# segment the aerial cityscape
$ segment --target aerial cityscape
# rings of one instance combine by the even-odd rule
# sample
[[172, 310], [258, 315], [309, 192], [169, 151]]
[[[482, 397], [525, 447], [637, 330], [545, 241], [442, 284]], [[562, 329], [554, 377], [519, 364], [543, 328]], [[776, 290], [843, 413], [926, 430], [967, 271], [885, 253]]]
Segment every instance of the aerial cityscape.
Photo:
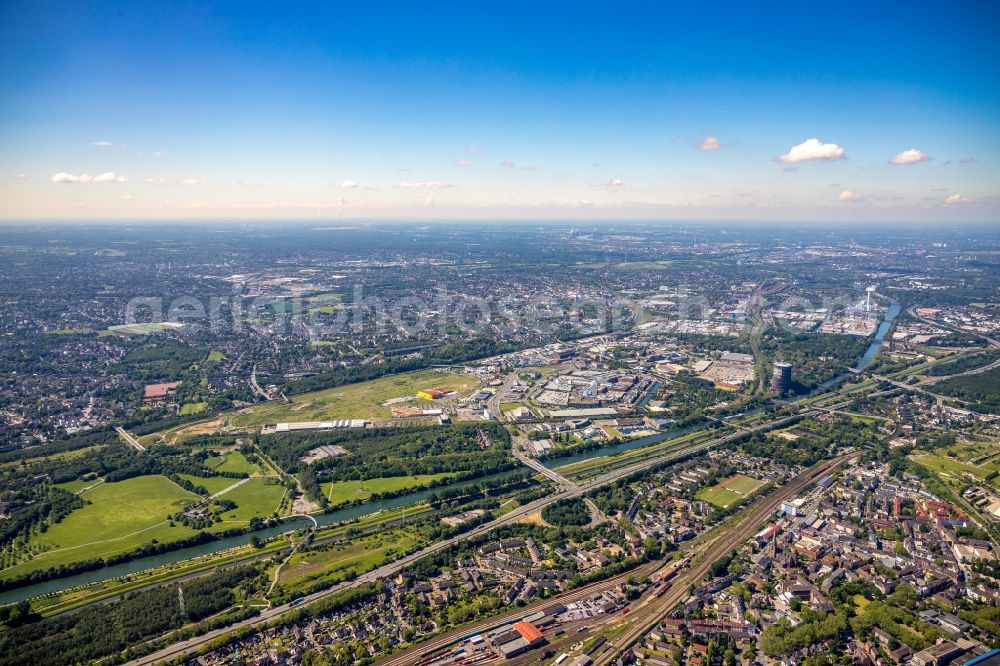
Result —
[[1000, 665], [1000, 86], [999, 9], [989, 3], [751, 7], [551, 6], [230, 7], [11, 3], [0, 8], [0, 166], [0, 666], [101, 664], [458, 666], [495, 664], [701, 666]]

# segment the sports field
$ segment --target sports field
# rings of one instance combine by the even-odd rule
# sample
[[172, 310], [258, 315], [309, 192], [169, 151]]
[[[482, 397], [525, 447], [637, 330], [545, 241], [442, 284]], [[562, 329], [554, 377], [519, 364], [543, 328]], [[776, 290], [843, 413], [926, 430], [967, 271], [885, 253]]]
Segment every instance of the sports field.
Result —
[[420, 486], [452, 476], [446, 473], [394, 477], [385, 477], [366, 480], [354, 480], [331, 482], [320, 484], [324, 494], [334, 506], [335, 505], [355, 500], [367, 500], [372, 494], [379, 493], [394, 492], [402, 489]]
[[173, 541], [193, 535], [195, 531], [180, 524], [170, 527], [167, 517], [198, 498], [181, 488], [162, 475], [136, 477], [118, 482], [100, 484], [80, 496], [90, 503], [75, 511], [43, 533], [33, 535], [30, 546], [43, 550], [32, 559], [0, 572], [0, 577], [6, 578], [36, 570], [130, 551], [155, 539], [161, 542]]
[[[450, 386], [462, 395], [470, 394], [477, 386], [477, 382], [473, 377], [457, 371], [425, 370], [389, 376], [366, 382], [358, 383], [292, 397], [291, 402], [273, 401], [251, 407], [247, 412], [234, 416], [232, 422], [235, 427], [259, 426], [267, 423], [297, 421], [314, 421], [338, 419], [386, 419], [391, 417], [390, 406], [382, 404], [389, 400], [416, 395], [418, 390], [443, 385]], [[429, 405], [430, 401], [416, 398], [403, 404], [412, 405]]]
[[736, 475], [725, 480], [712, 487], [699, 490], [696, 494], [697, 498], [708, 502], [720, 508], [726, 509], [754, 493], [766, 484], [766, 482], [742, 475]]

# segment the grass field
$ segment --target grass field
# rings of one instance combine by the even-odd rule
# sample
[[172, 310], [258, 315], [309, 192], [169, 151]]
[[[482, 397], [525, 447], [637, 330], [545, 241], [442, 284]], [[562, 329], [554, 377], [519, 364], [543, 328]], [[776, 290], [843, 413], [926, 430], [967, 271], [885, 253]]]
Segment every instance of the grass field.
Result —
[[238, 479], [234, 479], [225, 477], [201, 477], [185, 474], [178, 474], [178, 476], [191, 482], [196, 485], [206, 488], [209, 492], [213, 494], [238, 482]]
[[293, 556], [280, 573], [279, 580], [287, 592], [307, 587], [318, 581], [340, 581], [350, 573], [360, 573], [371, 570], [398, 554], [406, 552], [423, 541], [413, 527], [401, 527], [387, 532], [369, 536], [336, 545], [327, 550], [309, 551], [300, 552]]
[[179, 413], [180, 416], [186, 416], [200, 413], [206, 410], [208, 406], [207, 402], [200, 402], [198, 403], [191, 403], [185, 404], [180, 408]]
[[284, 486], [276, 483], [277, 479], [253, 478], [231, 492], [225, 495], [224, 499], [235, 502], [238, 507], [234, 510], [221, 515], [222, 522], [215, 524], [220, 529], [225, 529], [238, 525], [245, 525], [254, 517], [265, 518], [270, 517], [276, 509], [284, 492]]
[[85, 488], [102, 482], [100, 479], [95, 479], [87, 480], [77, 479], [72, 481], [62, 483], [54, 484], [54, 487], [60, 488], [71, 493], [75, 493]]
[[725, 509], [753, 494], [767, 483], [763, 481], [742, 475], [737, 475], [725, 480], [713, 487], [700, 489], [696, 494], [697, 498], [708, 502], [718, 507]]
[[[477, 387], [477, 380], [461, 372], [449, 371], [424, 370], [416, 372], [389, 376], [374, 380], [291, 397], [291, 402], [275, 401], [253, 406], [248, 413], [234, 416], [233, 425], [237, 427], [259, 426], [267, 423], [293, 421], [311, 421], [350, 418], [365, 418], [372, 419], [387, 418], [391, 416], [390, 407], [382, 404], [390, 399], [416, 395], [418, 390], [441, 385], [450, 385], [462, 395], [470, 394]], [[406, 404], [413, 405], [431, 404], [429, 400], [414, 399]]]
[[324, 495], [335, 505], [355, 500], [365, 500], [375, 493], [395, 492], [402, 489], [420, 486], [452, 476], [443, 472], [442, 474], [429, 474], [398, 477], [385, 477], [361, 481], [355, 480], [322, 483], [321, 485]]
[[995, 461], [982, 466], [978, 466], [962, 462], [947, 456], [932, 454], [912, 455], [912, 457], [923, 465], [936, 471], [948, 473], [956, 477], [964, 478], [964, 473], [968, 472], [980, 480], [984, 480], [986, 476], [1000, 467]]
[[208, 354], [207, 361], [213, 362], [222, 360], [226, 358], [225, 354], [222, 351], [214, 350]]
[[23, 463], [29, 465], [33, 463], [49, 460], [64, 460], [76, 458], [87, 455], [103, 448], [103, 444], [94, 446], [56, 453], [48, 456], [29, 458], [7, 462], [0, 465], [0, 469], [19, 466]]
[[8, 577], [63, 564], [130, 551], [154, 539], [163, 542], [176, 540], [193, 535], [195, 530], [179, 525], [169, 527], [167, 516], [195, 500], [197, 496], [184, 490], [164, 477], [157, 475], [138, 477], [119, 482], [101, 484], [81, 496], [90, 504], [73, 512], [61, 522], [51, 526], [46, 532], [32, 537], [31, 545], [46, 550], [30, 560], [4, 570], [0, 576]]
[[[244, 473], [251, 475], [259, 471], [258, 467], [254, 464], [249, 462], [239, 451], [233, 451], [226, 454], [222, 457], [215, 456], [207, 458], [205, 462], [206, 466], [221, 472], [231, 472]], [[236, 481], [230, 480], [231, 483]]]

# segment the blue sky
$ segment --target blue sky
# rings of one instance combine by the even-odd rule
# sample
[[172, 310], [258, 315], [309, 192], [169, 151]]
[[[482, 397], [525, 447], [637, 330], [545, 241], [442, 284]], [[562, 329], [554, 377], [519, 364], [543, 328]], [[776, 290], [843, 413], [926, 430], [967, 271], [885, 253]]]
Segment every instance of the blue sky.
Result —
[[3, 219], [186, 218], [579, 218], [859, 220], [996, 220], [1000, 202], [1000, 47], [995, 38], [1000, 10], [996, 2], [802, 3], [537, 3], [362, 3], [356, 4], [228, 3], [209, 8], [181, 3], [80, 3], [6, 2], [0, 6], [0, 212]]

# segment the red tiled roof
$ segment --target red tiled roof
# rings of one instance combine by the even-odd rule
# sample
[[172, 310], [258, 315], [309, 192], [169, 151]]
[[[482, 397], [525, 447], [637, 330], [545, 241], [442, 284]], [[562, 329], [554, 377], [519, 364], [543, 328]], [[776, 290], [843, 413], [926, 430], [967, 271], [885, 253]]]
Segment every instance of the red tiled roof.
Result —
[[528, 643], [533, 643], [542, 638], [542, 634], [540, 630], [532, 624], [528, 622], [520, 622], [513, 625], [513, 629], [519, 633]]

